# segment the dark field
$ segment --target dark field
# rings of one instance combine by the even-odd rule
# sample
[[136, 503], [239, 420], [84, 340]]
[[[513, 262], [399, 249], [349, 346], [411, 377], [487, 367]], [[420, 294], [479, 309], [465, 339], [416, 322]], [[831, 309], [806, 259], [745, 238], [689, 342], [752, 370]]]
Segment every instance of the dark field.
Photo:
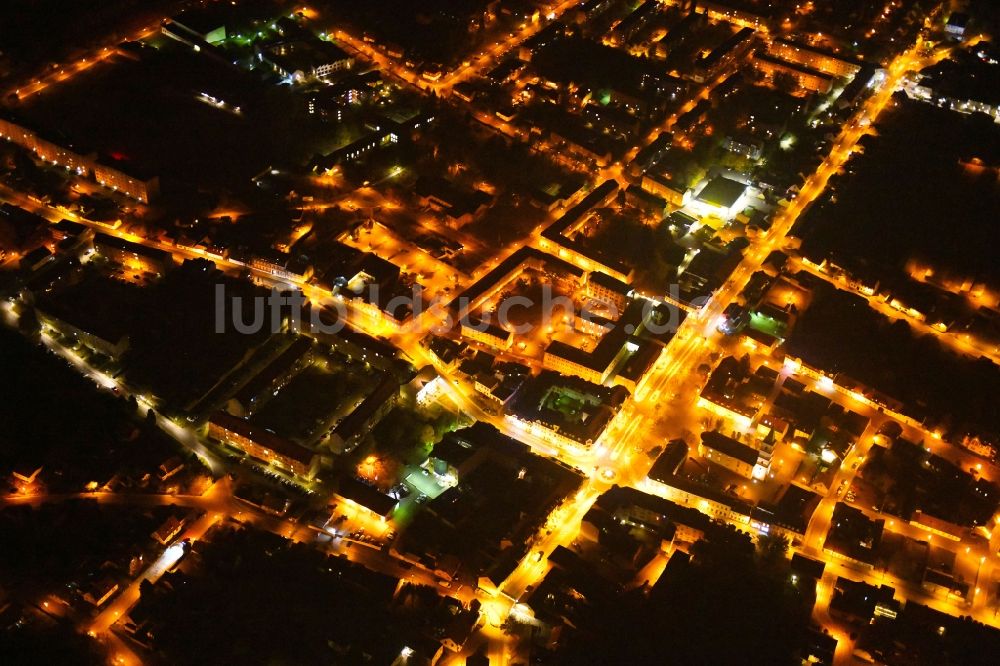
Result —
[[[287, 89], [257, 81], [254, 75], [165, 40], [160, 48], [148, 46], [130, 52], [133, 57], [117, 56], [29, 100], [16, 111], [42, 131], [62, 133], [82, 148], [108, 154], [125, 163], [172, 180], [224, 187], [241, 184], [271, 165], [304, 162], [312, 156], [324, 130], [311, 130], [304, 110], [298, 108]], [[198, 98], [203, 92], [227, 104], [219, 108]]]
[[846, 176], [836, 188], [834, 204], [827, 196], [801, 219], [796, 233], [803, 238], [803, 252], [828, 253], [852, 263], [863, 263], [888, 276], [899, 275], [911, 259], [935, 268], [938, 272], [1000, 284], [1000, 264], [997, 260], [998, 216], [1000, 209], [1000, 186], [994, 173], [966, 168], [958, 160], [978, 156], [988, 160], [1000, 152], [1000, 128], [985, 117], [964, 116], [925, 104], [907, 101], [888, 113], [885, 120], [878, 125], [879, 138], [848, 166], [856, 173]]

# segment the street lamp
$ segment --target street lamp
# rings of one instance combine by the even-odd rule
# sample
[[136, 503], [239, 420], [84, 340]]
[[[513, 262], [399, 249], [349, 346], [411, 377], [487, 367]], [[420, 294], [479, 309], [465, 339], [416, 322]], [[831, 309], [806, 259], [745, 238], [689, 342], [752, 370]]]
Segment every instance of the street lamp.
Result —
[[982, 566], [985, 561], [986, 557], [982, 555], [979, 559], [979, 564], [977, 568], [977, 572], [974, 585], [975, 587], [974, 593], [974, 597], [979, 594], [980, 590], [979, 583], [979, 579], [981, 571]]

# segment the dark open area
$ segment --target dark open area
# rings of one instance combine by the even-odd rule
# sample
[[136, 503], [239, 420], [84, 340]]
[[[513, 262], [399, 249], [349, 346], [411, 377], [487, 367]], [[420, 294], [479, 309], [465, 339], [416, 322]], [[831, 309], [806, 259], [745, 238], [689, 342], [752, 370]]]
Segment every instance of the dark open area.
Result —
[[137, 422], [135, 405], [106, 391], [99, 391], [90, 380], [83, 377], [63, 359], [39, 346], [35, 346], [10, 329], [0, 328], [0, 373], [7, 387], [0, 403], [0, 467], [6, 472], [13, 470], [30, 473], [41, 466], [40, 482], [52, 492], [68, 491], [79, 492], [91, 481], [106, 482], [116, 474], [137, 479], [156, 470], [157, 466], [180, 451], [178, 445], [157, 429]]
[[863, 154], [852, 159], [845, 176], [799, 220], [796, 233], [803, 238], [802, 252], [807, 255], [829, 256], [850, 266], [861, 264], [877, 275], [898, 276], [911, 259], [955, 277], [986, 281], [995, 286], [1000, 285], [1000, 262], [996, 261], [997, 213], [1000, 208], [1000, 188], [995, 173], [964, 167], [959, 160], [1000, 155], [1000, 128], [983, 115], [966, 116], [916, 102], [901, 100], [897, 94], [898, 107], [878, 121], [878, 137], [870, 143]]
[[[171, 40], [164, 40], [157, 48], [147, 45], [132, 48], [128, 57], [119, 54], [60, 84], [57, 89], [32, 97], [17, 108], [17, 112], [43, 131], [62, 133], [80, 145], [111, 156], [124, 166], [162, 176], [165, 186], [177, 181], [205, 186], [238, 187], [270, 165], [307, 162], [330, 132], [312, 120], [286, 87], [267, 85], [249, 72], [195, 52]], [[203, 93], [226, 103], [222, 108], [206, 102]]]
[[996, 432], [1000, 427], [996, 399], [1000, 392], [1000, 368], [986, 360], [973, 360], [946, 349], [931, 335], [915, 335], [905, 321], [891, 321], [869, 308], [864, 299], [822, 284], [814, 292], [814, 301], [802, 316], [787, 343], [787, 351], [828, 372], [843, 373], [904, 403], [916, 418], [928, 418], [930, 422], [943, 424], [946, 430]]

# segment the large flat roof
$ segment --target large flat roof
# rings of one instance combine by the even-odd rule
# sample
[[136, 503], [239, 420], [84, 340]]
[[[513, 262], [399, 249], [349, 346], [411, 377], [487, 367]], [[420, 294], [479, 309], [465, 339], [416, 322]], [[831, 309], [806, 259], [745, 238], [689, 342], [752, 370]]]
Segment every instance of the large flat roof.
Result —
[[345, 476], [340, 479], [337, 494], [343, 498], [354, 502], [381, 516], [388, 516], [395, 508], [397, 501], [391, 497], [382, 493], [375, 488], [349, 476]]
[[746, 191], [747, 185], [738, 181], [722, 176], [716, 176], [702, 189], [697, 198], [700, 201], [723, 208], [731, 208]]

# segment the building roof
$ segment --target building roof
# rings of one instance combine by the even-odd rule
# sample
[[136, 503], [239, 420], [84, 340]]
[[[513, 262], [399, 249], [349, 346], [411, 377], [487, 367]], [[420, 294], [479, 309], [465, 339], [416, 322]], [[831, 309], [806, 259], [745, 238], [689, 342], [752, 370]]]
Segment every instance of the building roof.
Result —
[[669, 500], [653, 495], [648, 494], [631, 487], [615, 486], [598, 498], [596, 506], [612, 513], [619, 508], [629, 506], [636, 506], [655, 513], [676, 524], [694, 529], [709, 530], [713, 523], [712, 519], [706, 514], [699, 511], [693, 507], [683, 506]]
[[473, 447], [471, 443], [465, 439], [452, 433], [447, 433], [439, 442], [435, 444], [431, 453], [431, 457], [457, 469], [461, 467], [476, 454], [478, 449]]
[[660, 480], [664, 484], [681, 491], [709, 501], [724, 505], [734, 512], [749, 517], [753, 509], [753, 505], [743, 500], [728, 494], [722, 490], [690, 479], [685, 476], [678, 474]]
[[758, 451], [734, 439], [716, 431], [710, 431], [702, 434], [701, 439], [704, 446], [751, 465], [757, 464], [758, 456]]
[[799, 553], [794, 553], [791, 560], [791, 568], [793, 572], [810, 578], [817, 581], [822, 578], [823, 573], [825, 569], [825, 564], [823, 561], [810, 558]]
[[209, 422], [238, 436], [243, 437], [265, 448], [269, 449], [279, 456], [295, 461], [307, 466], [311, 464], [315, 455], [313, 451], [284, 438], [262, 427], [253, 425], [244, 419], [219, 411], [212, 415]]
[[717, 176], [704, 186], [697, 198], [698, 200], [716, 207], [729, 208], [736, 204], [747, 188], [747, 184], [722, 176]]
[[631, 353], [618, 370], [618, 375], [637, 383], [652, 367], [660, 355], [663, 348], [658, 344], [649, 340], [641, 340], [630, 336], [629, 342], [638, 345], [638, 349]]
[[894, 588], [885, 585], [876, 586], [860, 581], [855, 581], [842, 577], [838, 577], [835, 585], [833, 597], [830, 602], [830, 609], [866, 619], [872, 619], [876, 605], [889, 605], [894, 603]]
[[681, 439], [675, 439], [668, 442], [663, 451], [657, 458], [650, 470], [647, 477], [655, 481], [662, 481], [670, 479], [676, 473], [687, 457], [689, 448], [686, 442]]
[[162, 262], [168, 265], [172, 260], [172, 256], [169, 252], [155, 248], [151, 248], [141, 244], [128, 241], [115, 236], [103, 233], [98, 233], [95, 237], [94, 244], [99, 248], [103, 246], [123, 251], [130, 252], [138, 256], [154, 261]]
[[371, 394], [336, 426], [335, 433], [345, 441], [349, 440], [362, 430], [372, 417], [386, 402], [392, 398], [399, 389], [399, 384], [391, 375], [387, 374]]
[[599, 271], [594, 271], [589, 274], [589, 280], [591, 283], [609, 290], [615, 293], [619, 293], [626, 296], [631, 290], [631, 286], [623, 281]]
[[525, 264], [545, 267], [547, 271], [562, 273], [576, 277], [582, 276], [583, 271], [571, 263], [530, 247], [523, 247], [512, 254], [448, 303], [450, 308], [459, 312], [463, 306], [468, 307], [481, 297], [514, 276], [522, 272]]
[[475, 318], [462, 323], [462, 326], [478, 331], [484, 334], [501, 340], [505, 342], [509, 342], [514, 334], [500, 326], [481, 319]]
[[543, 236], [552, 239], [556, 239], [590, 210], [606, 201], [618, 191], [619, 186], [617, 181], [610, 179], [595, 188], [577, 204], [543, 231]]
[[960, 12], [953, 12], [949, 17], [946, 25], [963, 28], [967, 25], [969, 18], [968, 14]]
[[22, 257], [22, 265], [30, 266], [35, 264], [42, 260], [47, 258], [53, 254], [46, 246], [40, 246], [29, 252]]
[[608, 370], [617, 357], [628, 337], [621, 328], [616, 328], [603, 336], [593, 350], [589, 352], [576, 346], [556, 340], [551, 342], [544, 352], [602, 374]]
[[[119, 345], [123, 339], [128, 337], [129, 323], [120, 310], [114, 312], [115, 308], [109, 305], [111, 299], [96, 305], [96, 310], [88, 306], [93, 299], [86, 299], [87, 306], [81, 306], [79, 302], [69, 302], [69, 299], [48, 297], [36, 303], [36, 309], [40, 315], [57, 320], [111, 345]], [[130, 285], [119, 283], [122, 288], [118, 291], [125, 292]]]
[[382, 493], [375, 488], [350, 476], [342, 476], [339, 482], [337, 494], [343, 498], [354, 502], [381, 516], [387, 516], [396, 508], [397, 501], [391, 497]]
[[269, 61], [275, 63], [291, 75], [297, 72], [310, 73], [315, 69], [322, 66], [350, 59], [349, 55], [342, 49], [334, 44], [316, 39], [296, 40], [273, 45], [267, 48], [265, 58]]
[[[608, 387], [595, 384], [573, 376], [564, 376], [558, 373], [546, 370], [537, 377], [527, 380], [514, 399], [512, 410], [518, 417], [530, 421], [537, 421], [578, 442], [591, 442], [597, 439], [614, 416], [620, 404], [630, 393], [622, 386]], [[577, 412], [569, 414], [552, 407], [554, 393], [569, 391], [582, 395], [584, 399]]]
[[815, 493], [794, 484], [787, 487], [779, 500], [775, 503], [762, 503], [754, 508], [751, 518], [757, 521], [771, 525], [785, 528], [798, 534], [805, 534], [810, 518], [817, 507], [821, 498]]
[[415, 191], [420, 197], [433, 198], [445, 205], [445, 211], [449, 216], [458, 217], [473, 213], [493, 199], [490, 195], [477, 189], [468, 189], [454, 183], [442, 177], [436, 177], [421, 175], [415, 185]]
[[113, 156], [109, 154], [102, 154], [96, 162], [97, 165], [113, 169], [126, 176], [145, 183], [148, 183], [157, 177], [157, 173], [150, 166], [138, 163], [126, 158]]
[[199, 36], [204, 36], [221, 27], [225, 27], [227, 20], [231, 17], [228, 13], [229, 7], [211, 6], [192, 9], [187, 9], [172, 17], [170, 21]]
[[235, 399], [244, 405], [254, 401], [261, 392], [269, 388], [277, 381], [292, 370], [311, 349], [312, 339], [305, 337], [299, 337], [284, 351], [273, 360], [259, 373], [254, 377], [236, 394]]
[[829, 530], [824, 543], [824, 548], [858, 561], [873, 565], [875, 561], [875, 553], [880, 544], [884, 527], [884, 520], [872, 521], [859, 509], [838, 501], [834, 508]]
[[860, 66], [863, 62], [852, 56], [834, 52], [830, 50], [810, 45], [806, 43], [785, 38], [778, 38], [775, 41], [795, 49], [809, 52], [820, 56], [829, 58]]
[[667, 201], [664, 198], [649, 192], [644, 189], [638, 184], [631, 184], [626, 190], [626, 195], [641, 200], [644, 204], [655, 207], [659, 209], [665, 209]]
[[69, 237], [78, 235], [86, 231], [89, 227], [81, 223], [72, 221], [67, 219], [63, 219], [51, 226], [51, 228], [55, 231], [65, 235]]
[[753, 37], [755, 33], [753, 29], [748, 27], [744, 27], [735, 33], [729, 38], [710, 52], [706, 57], [696, 61], [695, 66], [708, 70], [716, 66], [730, 54], [737, 50], [740, 46], [750, 41]]
[[768, 54], [759, 51], [754, 55], [754, 59], [765, 62], [780, 68], [794, 71], [823, 80], [829, 81], [833, 81], [834, 77], [821, 71], [796, 63], [772, 56]]

